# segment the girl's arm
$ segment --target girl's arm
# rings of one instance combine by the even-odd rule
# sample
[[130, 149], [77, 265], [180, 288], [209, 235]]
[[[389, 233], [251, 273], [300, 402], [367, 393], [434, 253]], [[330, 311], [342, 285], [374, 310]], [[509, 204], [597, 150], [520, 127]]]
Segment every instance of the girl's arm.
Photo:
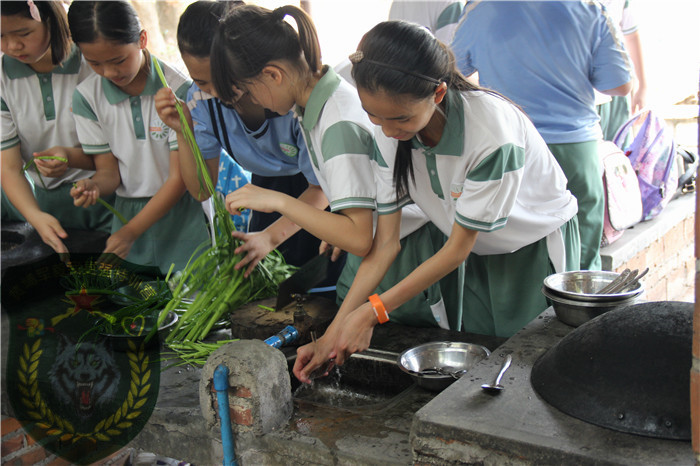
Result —
[[170, 151], [170, 162], [168, 178], [158, 191], [146, 204], [129, 222], [108, 238], [104, 253], [113, 253], [122, 258], [127, 256], [133, 243], [149, 228], [154, 224], [176, 205], [186, 190], [184, 183], [180, 174], [178, 151]]
[[[389, 313], [457, 268], [460, 264], [466, 260], [476, 240], [478, 231], [467, 229], [455, 223], [448, 239], [441, 249], [402, 280], [380, 296], [382, 302]], [[335, 345], [335, 357], [338, 364], [342, 364], [351, 354], [368, 348], [374, 326], [379, 322], [370, 303], [365, 302], [345, 318]]]
[[[363, 258], [350, 288], [334, 319], [322, 337], [314, 343], [299, 348], [293, 372], [299, 380], [306, 383], [310, 382], [308, 376], [312, 371], [332, 358], [341, 363], [335, 348], [345, 326], [345, 318], [363, 304], [378, 286], [401, 249], [400, 238], [401, 210], [393, 214], [379, 216], [375, 235], [371, 250], [367, 256]], [[371, 328], [366, 338], [371, 338]], [[344, 354], [339, 355], [344, 358]]]
[[68, 253], [67, 249], [61, 240], [67, 238], [67, 234], [55, 217], [41, 210], [34, 196], [29, 182], [23, 172], [23, 161], [20, 150], [21, 146], [17, 145], [2, 151], [1, 155], [2, 161], [0, 175], [4, 193], [12, 204], [37, 231], [43, 241], [58, 253]]
[[[234, 231], [233, 236], [245, 242], [235, 250], [235, 254], [245, 254], [245, 257], [234, 268], [239, 269], [247, 264], [246, 277], [250, 274], [258, 263], [270, 252], [300, 230], [302, 228], [288, 218], [283, 216], [277, 220], [261, 232], [250, 233], [246, 233]], [[319, 185], [311, 185], [296, 199], [322, 211], [328, 206], [328, 200]]]
[[[180, 169], [181, 176], [188, 191], [195, 199], [201, 202], [209, 198], [210, 194], [206, 189], [206, 185], [197, 170], [196, 161], [182, 130], [180, 119], [175, 104], [177, 98], [170, 88], [162, 88], [156, 93], [155, 102], [156, 109], [161, 120], [177, 134]], [[215, 187], [218, 179], [218, 169], [219, 157], [204, 160], [214, 187]], [[182, 103], [182, 107], [190, 129], [193, 131], [192, 117], [188, 107]]]
[[229, 194], [226, 198], [226, 207], [230, 213], [237, 214], [239, 208], [248, 208], [262, 212], [278, 212], [292, 222], [318, 238], [355, 255], [363, 257], [368, 253], [372, 245], [372, 213], [370, 209], [360, 208], [350, 208], [334, 213], [321, 210], [286, 194], [248, 184]]

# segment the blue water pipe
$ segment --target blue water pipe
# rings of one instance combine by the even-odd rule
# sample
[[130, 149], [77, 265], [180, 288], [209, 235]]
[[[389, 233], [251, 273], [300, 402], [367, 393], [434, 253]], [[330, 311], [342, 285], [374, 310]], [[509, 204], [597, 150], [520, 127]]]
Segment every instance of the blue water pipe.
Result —
[[223, 466], [238, 466], [235, 456], [235, 451], [229, 409], [228, 391], [229, 387], [228, 379], [229, 371], [225, 365], [221, 364], [215, 369], [213, 379], [214, 383], [214, 387], [217, 393], [217, 398], [221, 423], [221, 431], [224, 457]]

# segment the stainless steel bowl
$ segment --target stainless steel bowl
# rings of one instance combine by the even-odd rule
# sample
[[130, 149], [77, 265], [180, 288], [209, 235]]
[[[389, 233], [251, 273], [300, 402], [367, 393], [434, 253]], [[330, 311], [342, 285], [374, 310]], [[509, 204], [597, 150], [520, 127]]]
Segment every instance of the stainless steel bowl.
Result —
[[593, 271], [583, 270], [581, 271], [573, 271], [553, 274], [545, 278], [543, 284], [548, 293], [559, 297], [565, 299], [582, 302], [607, 302], [624, 301], [638, 296], [642, 294], [644, 290], [644, 286], [640, 283], [633, 289], [628, 291], [610, 294], [597, 294], [597, 292], [605, 287], [621, 274], [609, 271]]
[[552, 301], [552, 306], [558, 319], [568, 325], [577, 327], [586, 322], [615, 308], [632, 304], [639, 300], [638, 296], [632, 296], [625, 299], [619, 299], [614, 301], [600, 302], [567, 299], [549, 292], [547, 288], [543, 287], [542, 291], [544, 295]]
[[480, 361], [490, 356], [490, 351], [483, 346], [469, 343], [457, 342], [429, 342], [406, 350], [399, 355], [397, 363], [402, 370], [412, 376], [418, 385], [431, 391], [441, 391], [455, 381], [458, 376], [449, 375], [449, 373], [457, 373], [461, 375], [470, 369]]

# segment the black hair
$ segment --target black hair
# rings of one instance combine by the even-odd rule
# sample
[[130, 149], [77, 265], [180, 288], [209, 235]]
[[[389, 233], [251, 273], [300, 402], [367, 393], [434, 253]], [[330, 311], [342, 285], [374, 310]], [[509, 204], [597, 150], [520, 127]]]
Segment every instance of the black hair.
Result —
[[[288, 4], [273, 11], [253, 5], [245, 5], [229, 10], [215, 33], [211, 51], [212, 82], [217, 93], [223, 101], [232, 101], [236, 99], [231, 86], [247, 82], [258, 75], [266, 65], [275, 60], [287, 61], [301, 71], [307, 68], [312, 74], [321, 71], [321, 56], [318, 35], [311, 19], [304, 11], [297, 7]], [[296, 21], [298, 32], [283, 19], [288, 15]]]
[[181, 54], [187, 54], [199, 58], [208, 58], [211, 53], [211, 47], [213, 39], [213, 33], [217, 28], [220, 22], [229, 8], [245, 4], [241, 0], [227, 1], [198, 0], [189, 5], [180, 16], [177, 31], [177, 37], [178, 47]]
[[[42, 22], [46, 24], [49, 29], [52, 60], [52, 64], [59, 65], [70, 54], [71, 46], [71, 40], [67, 17], [62, 2], [56, 0], [40, 1], [36, 0], [34, 4], [37, 8]], [[28, 18], [32, 18], [27, 1], [6, 1], [0, 3], [0, 12], [2, 16], [21, 15]]]
[[142, 27], [136, 11], [128, 1], [73, 1], [69, 7], [68, 20], [73, 40], [76, 44], [85, 43], [94, 43], [100, 38], [122, 44], [131, 44], [139, 42]]
[[[378, 24], [363, 36], [358, 47], [358, 53], [353, 59], [352, 76], [358, 89], [362, 88], [371, 93], [381, 92], [391, 96], [408, 96], [419, 100], [430, 97], [436, 90], [437, 83], [445, 82], [448, 88], [460, 91], [480, 90], [480, 88], [470, 83], [458, 69], [454, 55], [448, 46], [439, 41], [426, 29], [420, 25], [404, 21], [386, 21]], [[412, 141], [399, 141], [394, 170], [394, 181], [399, 199], [407, 193], [409, 178], [413, 181], [414, 175], [411, 156]]]

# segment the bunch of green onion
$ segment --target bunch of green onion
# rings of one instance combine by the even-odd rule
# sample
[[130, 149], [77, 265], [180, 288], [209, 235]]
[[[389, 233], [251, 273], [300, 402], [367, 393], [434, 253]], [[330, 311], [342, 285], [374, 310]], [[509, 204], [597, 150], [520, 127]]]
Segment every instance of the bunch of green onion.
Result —
[[[293, 273], [295, 267], [286, 264], [281, 254], [275, 250], [259, 263], [249, 277], [244, 277], [245, 267], [234, 269], [243, 256], [233, 252], [241, 243], [231, 236], [235, 228], [232, 218], [225, 208], [223, 200], [217, 195], [206, 165], [184, 113], [180, 101], [175, 99], [183, 134], [196, 160], [198, 174], [214, 205], [214, 239], [212, 245], [196, 250], [183, 272], [173, 292], [173, 298], [161, 312], [158, 322], [159, 326], [171, 310], [184, 309], [177, 323], [166, 338], [166, 344], [179, 354], [185, 356], [186, 348], [195, 348], [191, 343], [201, 342], [212, 330], [228, 323], [227, 314], [248, 302], [276, 295], [279, 283]], [[169, 87], [156, 58], [153, 58], [154, 66], [164, 87]], [[203, 347], [196, 347], [197, 356], [202, 356]], [[189, 295], [196, 293], [190, 303]]]

